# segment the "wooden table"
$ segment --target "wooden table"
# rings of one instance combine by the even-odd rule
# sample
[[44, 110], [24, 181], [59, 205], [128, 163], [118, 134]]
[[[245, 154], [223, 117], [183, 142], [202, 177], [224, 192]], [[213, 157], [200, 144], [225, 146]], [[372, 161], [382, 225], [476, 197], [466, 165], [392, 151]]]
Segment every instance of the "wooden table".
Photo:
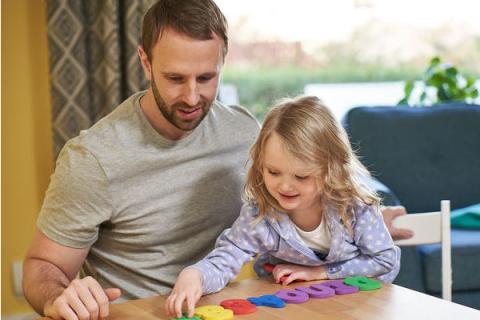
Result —
[[[480, 311], [450, 302], [395, 285], [384, 284], [381, 289], [373, 291], [362, 291], [355, 294], [334, 296], [326, 299], [311, 299], [301, 304], [287, 304], [285, 308], [279, 309], [264, 307], [258, 307], [257, 312], [247, 315], [234, 316], [234, 320], [260, 319], [265, 320], [290, 319], [298, 320], [317, 319], [351, 320], [356, 319], [375, 319], [388, 320], [399, 319], [404, 320], [408, 319], [431, 320], [459, 320], [480, 319]], [[297, 283], [284, 287], [273, 283], [273, 280], [245, 280], [229, 284], [225, 289], [218, 293], [202, 297], [197, 306], [213, 304], [217, 305], [222, 301], [226, 299], [244, 298], [274, 293], [283, 288], [292, 288], [306, 284]], [[126, 319], [144, 319], [148, 320], [169, 319], [165, 316], [164, 307], [165, 296], [158, 296], [111, 305], [109, 320]]]

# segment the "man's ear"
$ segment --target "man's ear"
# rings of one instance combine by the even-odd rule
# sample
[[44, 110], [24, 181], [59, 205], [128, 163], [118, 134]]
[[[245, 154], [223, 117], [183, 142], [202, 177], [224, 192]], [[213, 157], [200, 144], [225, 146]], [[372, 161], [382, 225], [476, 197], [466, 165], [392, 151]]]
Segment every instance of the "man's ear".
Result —
[[138, 55], [144, 72], [146, 79], [150, 81], [151, 79], [151, 75], [152, 69], [150, 61], [147, 55], [142, 46], [139, 46], [137, 50]]

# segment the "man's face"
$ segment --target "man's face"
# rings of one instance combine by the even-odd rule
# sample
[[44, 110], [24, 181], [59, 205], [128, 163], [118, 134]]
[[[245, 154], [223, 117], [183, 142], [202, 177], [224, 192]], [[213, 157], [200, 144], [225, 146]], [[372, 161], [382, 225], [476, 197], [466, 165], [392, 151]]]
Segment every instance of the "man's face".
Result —
[[170, 130], [187, 132], [195, 129], [206, 115], [217, 94], [220, 72], [223, 61], [223, 41], [216, 36], [210, 40], [197, 40], [176, 32], [166, 28], [153, 48], [150, 62], [146, 66], [142, 57], [142, 61], [147, 78], [151, 81], [152, 92], [157, 106], [166, 122]]

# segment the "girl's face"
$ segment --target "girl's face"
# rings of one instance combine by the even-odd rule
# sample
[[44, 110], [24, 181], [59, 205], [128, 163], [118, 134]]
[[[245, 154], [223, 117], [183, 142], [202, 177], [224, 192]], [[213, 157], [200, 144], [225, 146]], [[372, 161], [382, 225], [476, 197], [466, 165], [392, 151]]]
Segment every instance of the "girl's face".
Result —
[[268, 191], [278, 202], [281, 207], [289, 214], [294, 215], [304, 213], [308, 211], [320, 209], [321, 201], [321, 190], [319, 190], [316, 179], [313, 175], [308, 173], [305, 169], [311, 167], [307, 164], [294, 158], [287, 150], [278, 134], [274, 132], [266, 142], [264, 152], [264, 159], [263, 176], [265, 185]]

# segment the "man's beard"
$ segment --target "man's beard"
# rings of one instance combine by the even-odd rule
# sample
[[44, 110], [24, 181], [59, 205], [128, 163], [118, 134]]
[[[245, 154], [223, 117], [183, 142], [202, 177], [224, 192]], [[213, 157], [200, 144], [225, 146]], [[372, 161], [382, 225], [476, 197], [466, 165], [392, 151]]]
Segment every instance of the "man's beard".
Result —
[[[192, 106], [182, 102], [176, 103], [168, 107], [164, 100], [161, 96], [157, 88], [154, 78], [153, 73], [151, 73], [151, 84], [154, 98], [158, 108], [166, 120], [174, 126], [179, 129], [183, 131], [190, 131], [196, 128], [201, 122], [209, 111], [211, 104], [203, 98], [200, 98], [199, 104]], [[199, 117], [191, 120], [187, 120], [179, 118], [176, 114], [178, 109], [186, 110], [190, 110], [199, 108], [200, 107], [202, 111], [202, 115]]]

